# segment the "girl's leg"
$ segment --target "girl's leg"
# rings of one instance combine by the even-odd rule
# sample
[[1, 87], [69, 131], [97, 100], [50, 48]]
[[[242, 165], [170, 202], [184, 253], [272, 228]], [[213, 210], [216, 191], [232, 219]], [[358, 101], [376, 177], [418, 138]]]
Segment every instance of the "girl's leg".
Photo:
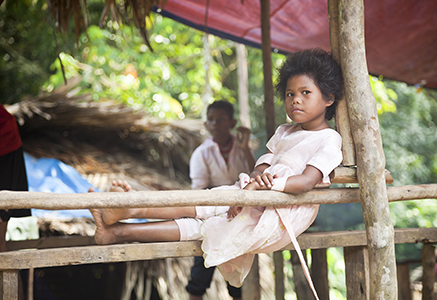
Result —
[[173, 241], [180, 241], [180, 235], [179, 228], [175, 221], [171, 221], [131, 224], [119, 223], [112, 225], [107, 225], [103, 220], [103, 210], [99, 209], [90, 209], [91, 212], [95, 220], [96, 225], [95, 240], [97, 244], [102, 245], [127, 242], [150, 242]]
[[155, 208], [139, 208], [117, 209], [104, 209], [102, 215], [102, 219], [106, 225], [111, 225], [116, 223], [121, 220], [132, 218], [141, 219], [145, 218], [160, 219], [177, 219], [186, 217], [195, 218], [196, 216], [196, 212], [195, 207], [159, 207]]

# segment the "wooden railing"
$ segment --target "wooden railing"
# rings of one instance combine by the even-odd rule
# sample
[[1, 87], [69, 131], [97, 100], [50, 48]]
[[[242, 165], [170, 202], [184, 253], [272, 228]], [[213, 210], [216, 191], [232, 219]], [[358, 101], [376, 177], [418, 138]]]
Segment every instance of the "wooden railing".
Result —
[[[0, 191], [0, 209], [27, 208], [36, 208], [50, 210], [65, 209], [139, 207], [153, 207], [205, 205], [228, 205], [251, 206], [348, 203], [359, 202], [359, 189], [319, 189], [304, 194], [294, 195], [271, 191], [247, 191], [243, 190], [231, 191], [161, 191], [122, 193], [52, 194], [54, 193]], [[61, 243], [62, 239], [46, 239], [9, 243], [12, 251], [0, 253], [0, 272], [2, 280], [1, 299], [18, 299], [18, 270], [23, 269], [101, 263], [157, 259], [157, 258], [195, 256], [201, 255], [200, 242], [134, 243], [102, 246], [90, 245], [90, 237], [76, 238], [76, 242], [67, 242]], [[369, 277], [367, 265], [367, 240], [365, 231], [342, 231], [332, 232], [303, 233], [298, 239], [302, 249], [323, 249], [331, 247], [344, 247], [347, 291], [348, 299], [354, 300], [369, 299], [368, 286]], [[397, 201], [417, 199], [437, 199], [437, 184], [386, 188], [389, 201]], [[422, 243], [427, 244], [437, 243], [437, 228], [409, 228], [395, 230], [395, 243]], [[424, 291], [430, 289], [426, 284], [431, 280], [423, 280]], [[429, 263], [430, 259], [435, 262], [435, 257], [430, 258], [427, 253], [424, 259]], [[38, 250], [17, 251], [24, 248]], [[290, 244], [286, 249], [294, 249]]]

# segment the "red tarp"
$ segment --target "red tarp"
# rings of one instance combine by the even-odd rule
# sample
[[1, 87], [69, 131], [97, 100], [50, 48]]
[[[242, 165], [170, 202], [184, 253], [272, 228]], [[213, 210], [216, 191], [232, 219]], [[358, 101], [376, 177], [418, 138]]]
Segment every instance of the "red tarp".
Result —
[[[426, 81], [426, 87], [437, 89], [437, 0], [365, 0], [365, 40], [369, 73], [376, 75], [382, 75], [387, 78], [406, 82], [413, 85]], [[251, 45], [257, 45], [261, 44], [260, 13], [260, 0], [168, 0], [161, 14], [170, 17], [201, 30], [205, 30], [205, 14], [207, 10], [207, 30], [211, 33]], [[317, 47], [330, 50], [327, 0], [270, 0], [270, 14], [272, 47], [282, 52], [291, 52], [303, 49]], [[205, 10], [208, 1], [209, 9]]]

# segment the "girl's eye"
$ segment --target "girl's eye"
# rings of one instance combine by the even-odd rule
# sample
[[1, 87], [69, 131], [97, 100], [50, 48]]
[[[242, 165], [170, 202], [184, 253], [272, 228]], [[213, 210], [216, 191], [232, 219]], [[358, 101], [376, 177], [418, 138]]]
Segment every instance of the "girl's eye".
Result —
[[294, 96], [294, 94], [290, 92], [288, 93], [286, 93], [286, 97], [290, 97]]
[[302, 92], [304, 95], [308, 95], [310, 92], [311, 91], [305, 90]]

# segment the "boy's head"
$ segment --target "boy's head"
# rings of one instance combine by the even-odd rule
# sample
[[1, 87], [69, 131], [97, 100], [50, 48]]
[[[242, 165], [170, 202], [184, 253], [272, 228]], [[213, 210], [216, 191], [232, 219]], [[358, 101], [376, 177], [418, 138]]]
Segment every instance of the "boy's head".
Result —
[[288, 80], [293, 77], [299, 75], [306, 75], [312, 79], [322, 94], [325, 100], [334, 100], [333, 104], [327, 108], [326, 115], [326, 119], [330, 120], [335, 114], [335, 110], [337, 103], [343, 96], [343, 80], [340, 66], [337, 63], [333, 58], [330, 52], [327, 52], [319, 48], [305, 50], [288, 55], [285, 61], [280, 69], [278, 69], [279, 75], [277, 80], [276, 89], [283, 101], [285, 98], [285, 93]]
[[216, 101], [209, 105], [207, 109], [207, 119], [205, 123], [205, 127], [210, 133], [217, 142], [222, 140], [229, 139], [232, 128], [234, 128], [237, 122], [234, 118], [234, 109], [232, 104], [226, 101], [220, 100], [221, 101]]

